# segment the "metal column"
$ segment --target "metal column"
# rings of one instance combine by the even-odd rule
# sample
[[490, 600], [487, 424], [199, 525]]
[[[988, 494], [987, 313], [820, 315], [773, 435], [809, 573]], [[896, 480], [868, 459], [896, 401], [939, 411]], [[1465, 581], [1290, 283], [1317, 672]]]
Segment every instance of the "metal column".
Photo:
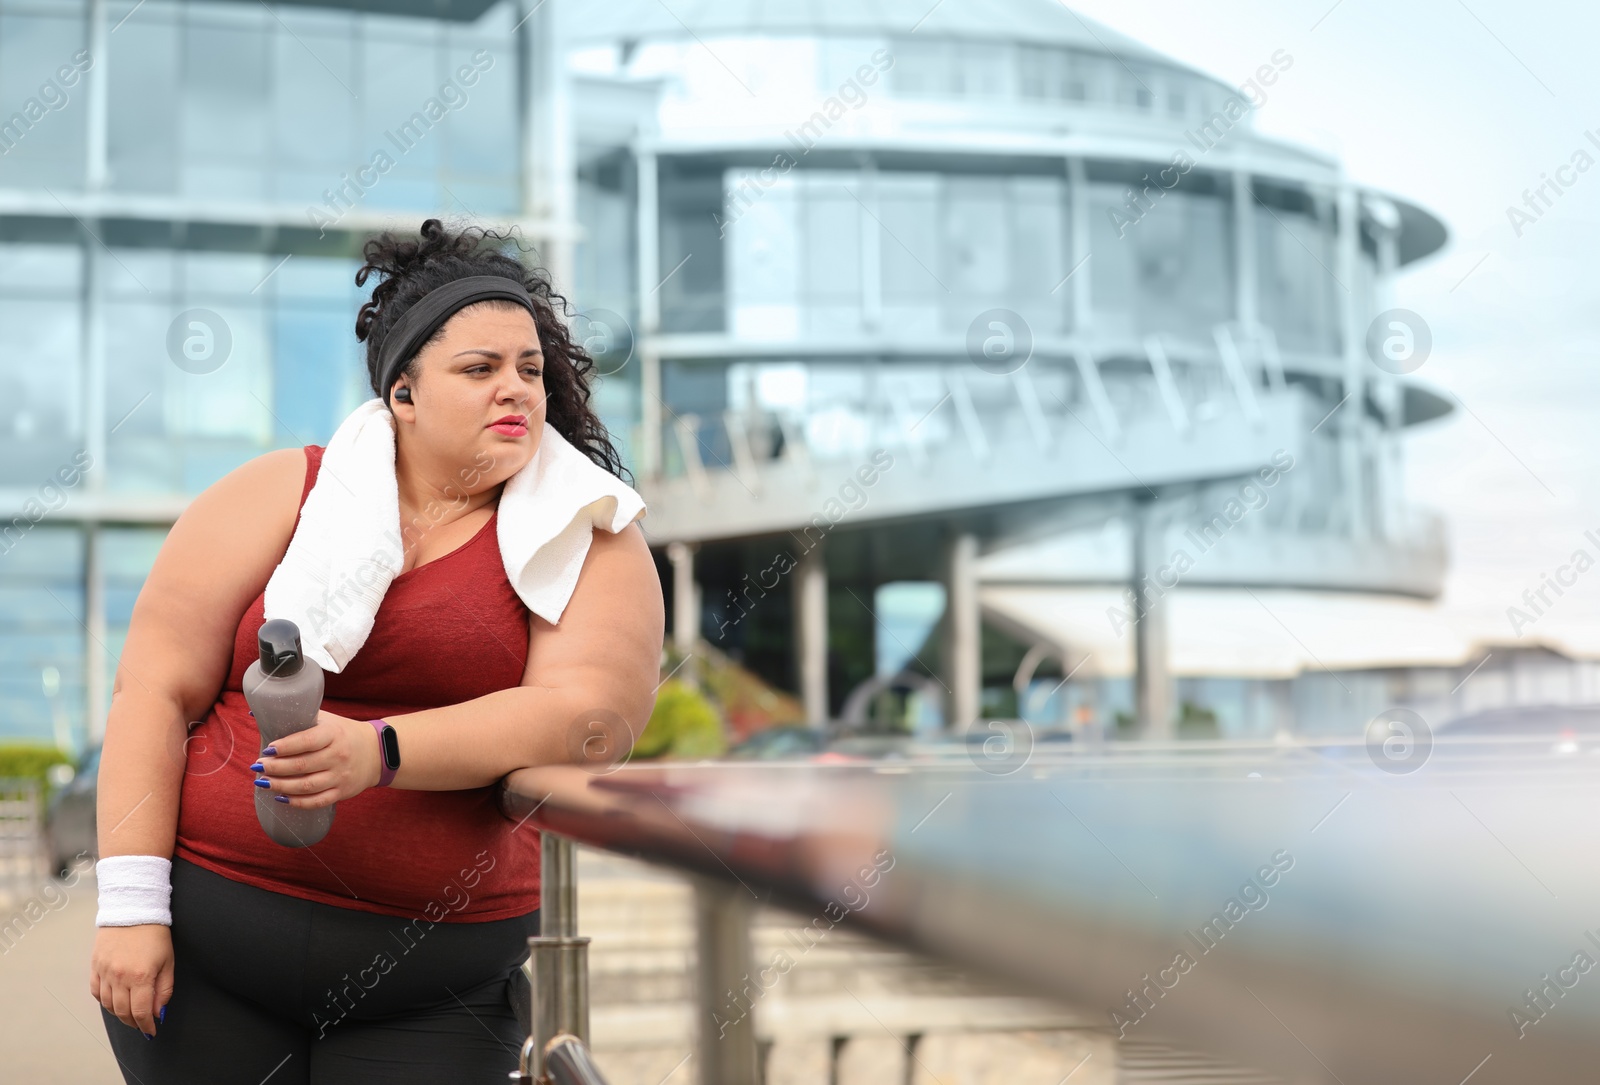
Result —
[[636, 155], [637, 177], [636, 228], [637, 232], [639, 329], [636, 338], [636, 350], [640, 364], [641, 398], [641, 430], [638, 452], [639, 474], [642, 479], [658, 478], [662, 469], [663, 398], [659, 336], [661, 323], [659, 291], [660, 287], [658, 161], [653, 151], [640, 150]]
[[522, 131], [523, 212], [548, 224], [553, 234], [542, 239], [540, 255], [558, 290], [571, 297], [574, 262], [572, 233], [575, 219], [574, 164], [575, 156], [571, 126], [569, 92], [558, 0], [522, 0], [524, 12], [519, 36], [528, 89]]
[[1247, 335], [1254, 336], [1259, 321], [1258, 266], [1257, 260], [1252, 176], [1246, 171], [1237, 169], [1232, 176], [1233, 212], [1233, 238], [1235, 266], [1235, 317]]
[[1354, 291], [1358, 278], [1360, 215], [1358, 194], [1352, 185], [1340, 184], [1337, 194], [1337, 229], [1338, 307], [1343, 355], [1343, 395], [1348, 399], [1339, 415], [1341, 477], [1344, 502], [1350, 534], [1359, 538], [1369, 534], [1369, 524], [1365, 474], [1367, 455], [1365, 434], [1366, 366], [1363, 317]]
[[541, 833], [541, 868], [540, 935], [529, 939], [529, 976], [532, 988], [532, 1010], [528, 1041], [524, 1046], [524, 1062], [535, 1079], [542, 1071], [543, 1052], [550, 1040], [564, 1032], [589, 1043], [589, 1010], [587, 966], [588, 938], [577, 936], [575, 859], [573, 842], [547, 833]]
[[[80, 297], [81, 311], [83, 434], [89, 464], [84, 476], [85, 488], [92, 494], [105, 491], [108, 465], [108, 418], [104, 300], [106, 267], [98, 240], [99, 220], [79, 224], [84, 271]], [[84, 523], [84, 601], [85, 749], [104, 738], [111, 683], [108, 661], [103, 528], [97, 521]], [[86, 14], [91, 66], [85, 74], [86, 114], [85, 191], [91, 194], [104, 192], [108, 181], [109, 33], [105, 0], [91, 0]], [[125, 411], [135, 404], [118, 404]]]
[[801, 555], [794, 577], [794, 637], [798, 683], [807, 723], [814, 728], [825, 729], [831, 717], [827, 667], [828, 627], [827, 572], [824, 540], [819, 540]]
[[746, 890], [705, 879], [695, 879], [694, 891], [697, 945], [695, 1049], [698, 1085], [755, 1085], [760, 1080], [754, 1022], [756, 994], [751, 993], [753, 968], [749, 932], [752, 901]]
[[1140, 737], [1149, 740], [1168, 740], [1174, 737], [1174, 729], [1167, 616], [1170, 604], [1170, 591], [1164, 591], [1155, 576], [1164, 562], [1160, 549], [1164, 540], [1163, 526], [1154, 511], [1154, 502], [1141, 502], [1134, 511], [1132, 530], [1135, 657], [1135, 714]]
[[1092, 318], [1091, 270], [1083, 265], [1091, 257], [1089, 198], [1084, 160], [1075, 157], [1068, 159], [1066, 165], [1070, 220], [1071, 272], [1071, 329], [1074, 336], [1084, 339], [1090, 331]]
[[697, 546], [680, 542], [669, 543], [666, 553], [673, 571], [673, 645], [683, 662], [676, 675], [686, 683], [698, 685], [699, 669], [695, 657], [700, 633], [701, 605], [700, 589], [695, 578], [694, 565]]
[[946, 550], [945, 667], [951, 698], [951, 714], [946, 726], [953, 731], [963, 730], [979, 717], [981, 703], [981, 623], [977, 592], [976, 562], [978, 551], [977, 537], [969, 532], [962, 532], [951, 539]]

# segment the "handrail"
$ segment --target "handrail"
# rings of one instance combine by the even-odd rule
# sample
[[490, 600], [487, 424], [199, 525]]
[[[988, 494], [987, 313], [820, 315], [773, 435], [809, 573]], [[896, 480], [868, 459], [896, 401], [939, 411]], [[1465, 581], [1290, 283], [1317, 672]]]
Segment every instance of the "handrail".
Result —
[[553, 1038], [544, 1050], [544, 1066], [552, 1085], [607, 1085], [606, 1080], [595, 1063], [586, 1045], [578, 1037], [563, 1033]]
[[1498, 1081], [1589, 1081], [1600, 1050], [1600, 999], [1565, 996], [1585, 968], [1571, 963], [1580, 952], [1600, 962], [1599, 935], [1600, 763], [1594, 741], [1428, 740], [1421, 730], [1383, 732], [1374, 746], [1339, 742], [1117, 744], [1059, 752], [1015, 730], [996, 743], [954, 743], [898, 761], [843, 766], [801, 763], [628, 766], [603, 776], [574, 767], [523, 769], [506, 779], [504, 810], [578, 842], [676, 869], [810, 916], [815, 924], [843, 924], [1044, 995], [1103, 1012], [1108, 1026], [1130, 1038], [1169, 1038], [1306, 1082], [1458, 1080], [1491, 1057]]

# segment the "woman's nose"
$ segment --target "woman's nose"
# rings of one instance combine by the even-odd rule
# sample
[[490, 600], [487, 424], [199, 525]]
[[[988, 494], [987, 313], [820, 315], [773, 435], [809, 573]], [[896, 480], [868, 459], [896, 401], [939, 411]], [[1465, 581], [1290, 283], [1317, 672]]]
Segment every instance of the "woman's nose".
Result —
[[509, 402], [526, 401], [529, 397], [529, 391], [518, 376], [514, 375], [502, 380], [497, 390], [497, 399], [502, 402]]

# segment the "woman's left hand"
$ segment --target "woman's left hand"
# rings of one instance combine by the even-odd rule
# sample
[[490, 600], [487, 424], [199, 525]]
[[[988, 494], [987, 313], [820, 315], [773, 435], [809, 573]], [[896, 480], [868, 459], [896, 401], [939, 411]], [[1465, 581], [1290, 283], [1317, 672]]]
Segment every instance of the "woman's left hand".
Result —
[[251, 768], [270, 783], [269, 793], [286, 798], [288, 806], [304, 809], [317, 809], [354, 796], [377, 784], [381, 773], [381, 755], [377, 732], [369, 723], [319, 711], [317, 725], [275, 741], [269, 748], [277, 752], [263, 756]]

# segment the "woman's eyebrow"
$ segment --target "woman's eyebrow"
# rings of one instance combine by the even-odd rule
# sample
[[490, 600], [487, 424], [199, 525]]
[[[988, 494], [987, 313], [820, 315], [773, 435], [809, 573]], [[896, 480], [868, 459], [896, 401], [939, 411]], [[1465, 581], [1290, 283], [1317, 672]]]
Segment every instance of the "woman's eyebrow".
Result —
[[[470, 348], [457, 353], [454, 357], [458, 357], [469, 354], [478, 354], [497, 359], [503, 357], [499, 352], [489, 348]], [[542, 349], [536, 348], [531, 348], [521, 352], [520, 357], [539, 357], [543, 355]]]

